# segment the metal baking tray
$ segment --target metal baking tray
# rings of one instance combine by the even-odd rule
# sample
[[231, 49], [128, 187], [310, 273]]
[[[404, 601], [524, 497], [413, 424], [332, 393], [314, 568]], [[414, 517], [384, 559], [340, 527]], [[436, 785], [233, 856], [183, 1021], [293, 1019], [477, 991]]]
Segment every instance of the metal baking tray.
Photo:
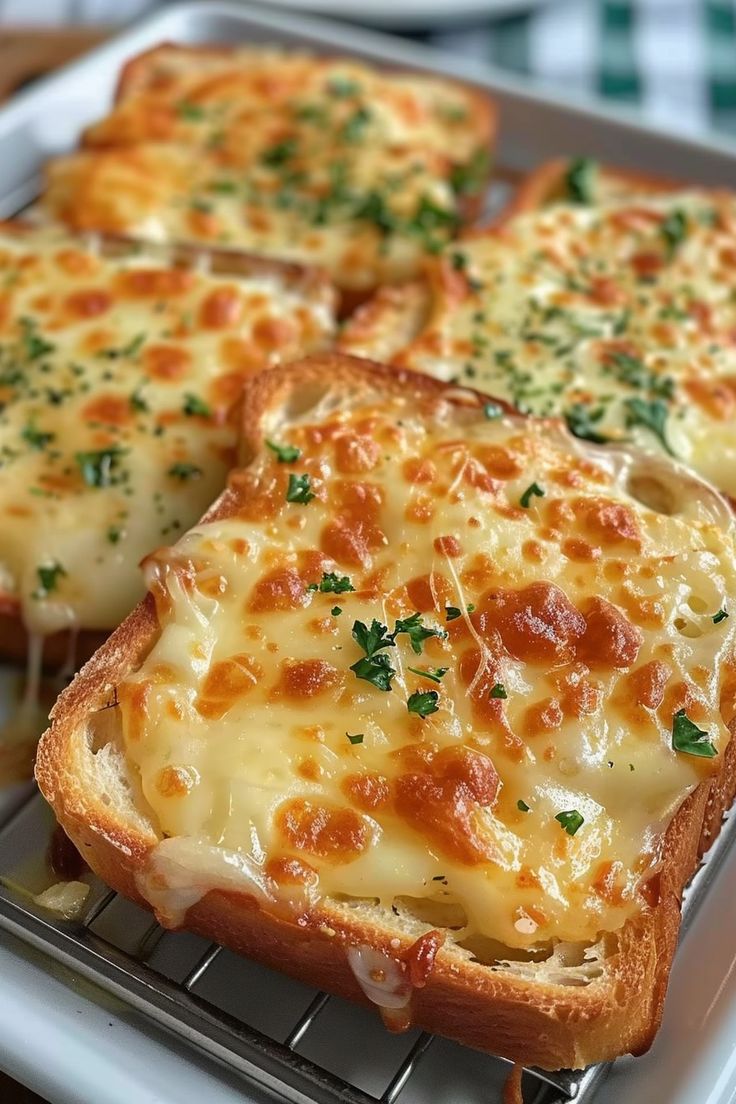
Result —
[[[299, 1104], [341, 1102], [348, 1104], [433, 1104], [441, 1080], [446, 1098], [477, 1104], [499, 1098], [509, 1064], [415, 1032], [399, 1037], [386, 1034], [375, 1016], [233, 956], [190, 935], [165, 933], [144, 913], [111, 893], [93, 877], [86, 912], [81, 922], [62, 922], [33, 904], [33, 897], [49, 880], [46, 857], [54, 820], [39, 795], [30, 786], [0, 797], [0, 927], [116, 997], [271, 1096]], [[501, 128], [496, 154], [500, 179], [492, 194], [492, 204], [502, 203], [514, 178], [543, 159], [563, 153], [582, 153], [620, 165], [710, 184], [736, 183], [736, 146], [715, 138], [684, 141], [594, 104], [580, 106], [493, 72], [471, 60], [444, 55], [412, 43], [321, 20], [278, 13], [251, 5], [215, 3], [178, 4], [158, 12], [19, 96], [0, 112], [0, 217], [13, 216], [36, 197], [43, 161], [76, 145], [80, 128], [102, 115], [110, 103], [121, 64], [132, 55], [161, 41], [276, 43], [355, 55], [379, 64], [414, 68], [459, 77], [492, 93], [500, 109]], [[581, 1073], [528, 1071], [524, 1079], [524, 1095], [529, 1104], [589, 1103], [608, 1070], [600, 1065]], [[736, 818], [730, 818], [686, 893], [685, 926], [691, 919], [731, 844]]]

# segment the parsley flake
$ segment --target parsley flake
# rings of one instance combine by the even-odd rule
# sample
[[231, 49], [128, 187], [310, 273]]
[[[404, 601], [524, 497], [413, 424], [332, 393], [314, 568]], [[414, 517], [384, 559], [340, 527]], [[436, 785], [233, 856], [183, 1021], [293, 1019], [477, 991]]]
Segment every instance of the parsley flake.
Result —
[[449, 668], [438, 668], [434, 667], [422, 668], [417, 668], [409, 667], [408, 670], [417, 675], [429, 679], [434, 682], [439, 684]]
[[371, 683], [380, 690], [387, 692], [392, 689], [391, 683], [396, 673], [390, 663], [389, 657], [384, 652], [379, 654], [363, 657], [350, 667], [357, 677]]
[[489, 696], [492, 699], [501, 699], [506, 700], [508, 696], [505, 688], [502, 683], [496, 683], [491, 690]]
[[309, 584], [306, 590], [313, 591], [319, 591], [323, 593], [336, 593], [354, 592], [355, 589], [348, 576], [339, 576], [333, 572], [324, 572], [321, 581], [318, 583]]
[[307, 504], [316, 497], [311, 488], [311, 482], [309, 474], [296, 475], [291, 472], [286, 495], [286, 500], [292, 503]]
[[20, 325], [22, 329], [22, 340], [23, 348], [26, 358], [30, 361], [38, 359], [46, 354], [54, 351], [56, 347], [53, 343], [46, 341], [42, 336], [38, 334], [36, 322], [32, 318], [24, 317], [20, 319]]
[[584, 822], [584, 817], [578, 810], [564, 811], [556, 815], [554, 819], [559, 822], [562, 827], [569, 835], [574, 836]]
[[589, 158], [580, 157], [574, 159], [569, 163], [564, 180], [566, 196], [573, 204], [587, 205], [593, 202], [598, 163]]
[[195, 122], [202, 121], [205, 117], [205, 112], [203, 106], [186, 101], [181, 101], [175, 105], [178, 117], [186, 121]]
[[564, 417], [570, 432], [580, 439], [589, 441], [593, 443], [602, 444], [608, 443], [610, 439], [593, 427], [603, 418], [605, 411], [603, 407], [593, 409], [582, 403], [573, 403], [564, 413]]
[[398, 619], [395, 623], [395, 627], [391, 636], [392, 642], [399, 634], [408, 634], [413, 651], [417, 654], [421, 654], [424, 641], [432, 637], [442, 637], [446, 634], [441, 630], [428, 628], [423, 625], [421, 614], [417, 612], [405, 619]]
[[684, 211], [677, 209], [668, 214], [660, 226], [660, 233], [664, 241], [667, 259], [672, 260], [680, 246], [687, 236], [688, 224], [687, 217]]
[[728, 614], [726, 610], [722, 608], [716, 614], [712, 616], [712, 620], [714, 624], [717, 624], [724, 620], [728, 618]]
[[699, 757], [712, 758], [717, 755], [717, 750], [709, 737], [708, 733], [699, 729], [687, 716], [684, 708], [676, 712], [673, 719], [672, 746], [674, 750]]
[[342, 612], [342, 608], [338, 606], [334, 606], [331, 610], [331, 615], [336, 617], [340, 615]]
[[433, 690], [428, 691], [416, 691], [411, 694], [407, 701], [407, 706], [408, 712], [416, 714], [423, 718], [438, 711], [439, 708], [437, 704], [439, 697], [438, 693]]
[[110, 359], [132, 359], [136, 357], [140, 350], [146, 339], [146, 335], [140, 332], [130, 340], [129, 344], [119, 347], [112, 347], [101, 350], [97, 355], [99, 358]]
[[22, 439], [33, 449], [39, 451], [43, 450], [46, 446], [54, 440], [56, 435], [50, 432], [44, 432], [40, 430], [32, 423], [28, 423], [21, 432]]
[[373, 618], [370, 628], [363, 622], [356, 620], [353, 626], [352, 635], [357, 644], [361, 647], [369, 658], [376, 652], [384, 648], [394, 646], [395, 642], [393, 636], [389, 634], [387, 626]]
[[658, 438], [669, 455], [675, 456], [674, 452], [667, 441], [666, 430], [668, 411], [666, 404], [660, 400], [648, 401], [635, 397], [626, 399], [624, 404], [626, 409], [626, 427], [630, 428], [639, 425], [652, 431]]
[[530, 807], [524, 800], [520, 799], [517, 802], [517, 809], [522, 812], [530, 812]]
[[198, 416], [207, 417], [211, 416], [211, 408], [202, 398], [192, 393], [185, 393], [184, 397], [183, 410], [184, 414], [188, 416]]
[[39, 586], [32, 596], [37, 599], [45, 598], [50, 593], [56, 589], [59, 578], [68, 575], [61, 563], [55, 562], [52, 564], [37, 567], [36, 571], [39, 582]]
[[364, 734], [360, 733], [356, 734], [351, 734], [346, 731], [346, 735], [349, 741], [353, 745], [358, 745], [363, 743], [364, 738]]
[[544, 497], [546, 492], [535, 482], [533, 482], [522, 495], [519, 501], [521, 506], [526, 509], [530, 507], [531, 500], [532, 496], [540, 497]]
[[278, 167], [283, 165], [295, 155], [297, 148], [297, 142], [295, 138], [288, 138], [271, 147], [262, 154], [261, 161], [264, 165], [271, 167]]
[[127, 451], [115, 446], [95, 451], [79, 452], [75, 453], [75, 458], [86, 486], [100, 488], [105, 488], [118, 481], [120, 474], [119, 464], [122, 457]]
[[171, 465], [167, 473], [173, 477], [177, 478], [183, 482], [189, 479], [201, 477], [203, 473], [201, 468], [191, 463], [179, 461]]
[[299, 459], [301, 455], [301, 450], [297, 447], [289, 444], [281, 445], [273, 441], [266, 439], [265, 443], [270, 450], [274, 452], [279, 463], [292, 463]]

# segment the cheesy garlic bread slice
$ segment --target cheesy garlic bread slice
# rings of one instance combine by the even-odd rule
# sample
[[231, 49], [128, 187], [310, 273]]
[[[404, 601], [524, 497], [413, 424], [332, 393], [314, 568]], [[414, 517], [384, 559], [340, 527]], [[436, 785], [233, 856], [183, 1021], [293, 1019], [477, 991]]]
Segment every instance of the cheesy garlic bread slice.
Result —
[[41, 789], [86, 859], [114, 888], [152, 909], [164, 926], [190, 928], [321, 988], [376, 1005], [394, 1030], [415, 1024], [512, 1059], [551, 1068], [580, 1065], [647, 1047], [657, 1026], [677, 934], [680, 894], [708, 832], [732, 797], [736, 567], [732, 513], [716, 491], [668, 459], [578, 441], [556, 420], [526, 419], [476, 393], [413, 374], [331, 355], [268, 373], [246, 383], [243, 465], [201, 524], [144, 563], [150, 594], [59, 698], [36, 765]]
[[388, 301], [384, 293], [360, 310], [341, 337], [343, 351], [370, 356], [376, 347], [396, 363], [447, 380], [470, 384], [508, 401], [521, 411], [564, 417], [573, 434], [596, 443], [628, 442], [678, 458], [731, 495], [736, 493], [736, 202], [732, 194], [671, 192], [594, 205], [555, 204], [509, 219], [494, 231], [476, 235], [450, 249], [432, 268], [430, 292], [414, 287]]
[[149, 550], [186, 530], [221, 489], [234, 459], [242, 382], [250, 373], [328, 343], [334, 331], [333, 293], [319, 274], [240, 257], [240, 275], [219, 276], [186, 252], [147, 252], [119, 243], [91, 243], [54, 231], [40, 231], [4, 224], [0, 234], [0, 606], [0, 650], [6, 658], [25, 650], [23, 627], [36, 638], [78, 630], [111, 630], [141, 596], [138, 562]]
[[108, 117], [85, 132], [85, 152], [51, 162], [44, 204], [48, 213], [77, 229], [121, 230], [145, 239], [199, 241], [325, 266], [344, 290], [359, 297], [384, 282], [395, 282], [420, 273], [425, 256], [452, 239], [461, 224], [479, 212], [488, 180], [495, 127], [495, 110], [483, 94], [469, 87], [418, 73], [380, 72], [360, 62], [272, 50], [162, 46], [131, 62], [123, 77], [120, 100]]

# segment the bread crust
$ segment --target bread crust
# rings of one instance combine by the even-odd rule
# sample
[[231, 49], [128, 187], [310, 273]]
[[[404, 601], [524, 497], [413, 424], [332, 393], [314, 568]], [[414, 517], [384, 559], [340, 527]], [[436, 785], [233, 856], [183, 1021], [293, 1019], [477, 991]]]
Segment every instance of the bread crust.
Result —
[[[494, 224], [498, 225], [519, 214], [539, 209], [560, 197], [566, 173], [570, 163], [570, 158], [556, 158], [543, 163], [527, 175], [516, 188], [510, 201]], [[669, 192], [683, 189], [686, 185], [673, 179], [610, 166], [602, 165], [599, 170], [606, 180], [636, 195]]]
[[[701, 783], [682, 804], [665, 832], [662, 865], [652, 882], [652, 903], [611, 938], [615, 945], [602, 962], [602, 975], [583, 986], [522, 977], [508, 969], [482, 965], [454, 946], [441, 947], [424, 987], [413, 989], [405, 1027], [411, 1024], [515, 1061], [547, 1068], [576, 1067], [649, 1048], [660, 1021], [670, 967], [677, 940], [682, 891], [736, 788], [736, 745], [732, 739], [724, 755], [720, 775]], [[90, 866], [117, 891], [148, 908], [136, 882], [159, 838], [154, 828], [122, 819], [89, 788], [82, 759], [88, 751], [85, 720], [112, 698], [116, 684], [142, 660], [158, 634], [153, 600], [149, 595], [114, 633], [61, 696], [51, 714], [51, 725], [41, 742], [35, 773], [43, 794]], [[346, 948], [366, 944], [403, 966], [416, 937], [391, 924], [369, 920], [337, 901], [323, 900], [305, 922], [262, 910], [251, 895], [211, 890], [186, 913], [186, 928], [285, 972], [306, 983], [364, 1004], [369, 1003], [347, 962]], [[264, 415], [287, 405], [288, 398], [333, 381], [351, 397], [365, 393], [402, 391], [421, 396], [442, 396], [451, 402], [483, 406], [486, 396], [417, 374], [334, 354], [309, 359], [287, 369], [276, 369], [248, 381], [242, 461], [246, 463], [262, 448]], [[237, 476], [204, 520], [227, 516], [238, 502]]]

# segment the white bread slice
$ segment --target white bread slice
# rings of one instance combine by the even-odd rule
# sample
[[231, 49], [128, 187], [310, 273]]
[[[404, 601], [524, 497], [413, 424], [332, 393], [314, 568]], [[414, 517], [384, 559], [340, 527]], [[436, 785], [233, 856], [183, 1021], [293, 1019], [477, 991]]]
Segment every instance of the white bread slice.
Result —
[[80, 238], [56, 229], [39, 229], [20, 223], [0, 223], [0, 277], [5, 287], [0, 344], [2, 399], [0, 494], [0, 657], [21, 660], [27, 651], [26, 630], [46, 638], [45, 661], [59, 668], [68, 656], [68, 630], [92, 634], [79, 643], [79, 654], [88, 656], [142, 594], [137, 566], [141, 557], [162, 540], [162, 529], [184, 531], [222, 488], [236, 452], [239, 392], [244, 377], [269, 365], [328, 346], [335, 330], [335, 293], [322, 272], [240, 254], [228, 257], [228, 276], [220, 276], [221, 254], [174, 248], [142, 248], [120, 240]]
[[340, 350], [370, 358], [374, 347], [400, 366], [482, 389], [533, 414], [565, 416], [573, 432], [586, 439], [614, 442], [630, 441], [651, 451], [667, 451], [727, 493], [736, 495], [736, 444], [731, 430], [736, 411], [735, 305], [736, 199], [733, 193], [697, 191], [639, 191], [597, 203], [542, 202], [540, 184], [539, 206], [506, 218], [491, 229], [466, 236], [430, 265], [426, 302], [416, 305], [421, 292], [400, 290], [390, 303], [380, 295], [357, 312], [340, 335]]
[[128, 62], [121, 79], [120, 98], [110, 115], [85, 133], [82, 152], [53, 160], [47, 168], [48, 185], [42, 204], [47, 214], [76, 229], [128, 233], [144, 240], [201, 242], [324, 267], [344, 292], [349, 306], [382, 284], [417, 277], [424, 258], [480, 213], [488, 182], [496, 124], [495, 107], [481, 91], [459, 83], [417, 73], [376, 70], [358, 61], [266, 49], [162, 45]]
[[[658, 557], [662, 572], [672, 571], [678, 581], [657, 591], [668, 610], [659, 631], [650, 626], [638, 628], [633, 637], [646, 639], [645, 648], [664, 646], [683, 679], [669, 688], [661, 708], [671, 712], [683, 696], [689, 710], [696, 709], [695, 700], [702, 698], [698, 721], [710, 732], [717, 730], [718, 755], [713, 759], [702, 759], [672, 751], [659, 723], [650, 718], [643, 762], [629, 741], [643, 718], [631, 716], [631, 732], [617, 724], [623, 759], [625, 804], [618, 827], [626, 835], [628, 818], [639, 816], [639, 797], [649, 793], [649, 779], [673, 767], [686, 773], [676, 776], [685, 784], [661, 828], [663, 832], [656, 860], [641, 872], [643, 897], [629, 899], [626, 919], [613, 930], [600, 932], [583, 942], [560, 941], [552, 933], [535, 952], [527, 921], [515, 932], [514, 947], [477, 939], [469, 946], [453, 928], [457, 924], [433, 894], [417, 903], [398, 893], [393, 902], [376, 905], [369, 881], [363, 894], [334, 893], [299, 902], [298, 885], [291, 900], [275, 891], [270, 868], [249, 860], [244, 851], [225, 853], [210, 840], [178, 836], [161, 825], [161, 794], [151, 791], [148, 767], [136, 749], [152, 739], [155, 725], [168, 723], [155, 709], [154, 699], [141, 698], [141, 708], [130, 710], [130, 691], [153, 649], [163, 647], [171, 627], [179, 624], [166, 597], [166, 578], [193, 578], [179, 573], [200, 543], [199, 528], [175, 549], [151, 561], [153, 592], [118, 629], [62, 695], [52, 713], [52, 725], [41, 741], [36, 771], [41, 790], [56, 812], [57, 818], [95, 871], [114, 888], [142, 905], [155, 905], [158, 917], [171, 926], [182, 925], [318, 987], [355, 1000], [377, 1003], [389, 1025], [397, 1029], [413, 1024], [515, 1060], [547, 1068], [578, 1067], [630, 1051], [636, 1053], [648, 1048], [658, 1025], [679, 924], [680, 895], [706, 838], [716, 830], [722, 813], [732, 799], [736, 777], [734, 749], [724, 725], [732, 720], [734, 691], [733, 642], [727, 617], [714, 625], [709, 617], [688, 616], [678, 630], [671, 595], [677, 591], [686, 607], [686, 595], [714, 586], [729, 591], [723, 601], [736, 600], [736, 582], [733, 578], [733, 527], [727, 506], [711, 488], [668, 461], [644, 460], [636, 454], [594, 448], [569, 439], [556, 422], [534, 422], [487, 411], [488, 399], [474, 392], [453, 388], [432, 379], [338, 356], [324, 356], [260, 376], [247, 383], [245, 405], [246, 416], [242, 460], [245, 469], [232, 475], [230, 488], [203, 519], [204, 533], [219, 548], [237, 532], [256, 540], [264, 523], [263, 509], [282, 500], [287, 472], [312, 471], [317, 498], [307, 504], [292, 503], [285, 523], [292, 534], [303, 532], [301, 518], [316, 510], [307, 527], [333, 518], [332, 494], [340, 494], [339, 479], [331, 483], [331, 434], [359, 419], [364, 431], [378, 433], [387, 410], [397, 426], [396, 452], [401, 454], [401, 462], [380, 456], [367, 445], [348, 441], [344, 455], [348, 469], [366, 479], [371, 455], [375, 466], [387, 465], [384, 484], [394, 506], [405, 492], [410, 506], [419, 492], [402, 491], [404, 456], [398, 444], [408, 423], [412, 432], [435, 426], [455, 435], [453, 449], [463, 450], [463, 437], [472, 440], [489, 428], [489, 451], [483, 454], [497, 477], [485, 483], [482, 470], [468, 467], [470, 482], [461, 484], [480, 519], [489, 523], [488, 540], [526, 525], [534, 532], [544, 519], [556, 515], [561, 532], [547, 534], [551, 549], [578, 525], [555, 500], [565, 499], [568, 473], [583, 495], [589, 494], [586, 479], [595, 479], [601, 495], [611, 494], [625, 511], [594, 513], [603, 526], [599, 536], [605, 562], [618, 563], [625, 572], [626, 562], [646, 569], [646, 555], [640, 560], [634, 532], [624, 519], [641, 526], [643, 546], [656, 556], [659, 541], [675, 541], [683, 555]], [[422, 556], [427, 543], [441, 538], [447, 551], [447, 514], [426, 526], [419, 520], [411, 529], [407, 546], [390, 544], [385, 568], [388, 587], [407, 556]], [[515, 806], [518, 794], [510, 782], [513, 770], [499, 745], [484, 744], [487, 755], [493, 755], [509, 785], [499, 798], [498, 814], [514, 833], [524, 832], [525, 816], [541, 815], [543, 806], [526, 791], [530, 814]], [[411, 849], [412, 862], [449, 863], [443, 824], [435, 820], [426, 854], [388, 810], [382, 839], [390, 847], [399, 838]], [[532, 456], [548, 487], [549, 499], [534, 498], [535, 521], [527, 506], [516, 507], [517, 484], [509, 470], [500, 475], [503, 465]], [[472, 629], [486, 633], [482, 603], [477, 614], [453, 617], [449, 640], [431, 639], [425, 655], [452, 668], [456, 650]], [[339, 705], [331, 697], [327, 711], [315, 709], [311, 699], [301, 701], [302, 723], [316, 721], [355, 733], [354, 683], [350, 682]], [[618, 692], [632, 698], [635, 712], [643, 707], [622, 669], [635, 660], [617, 652], [620, 669], [610, 670], [598, 652], [588, 658], [609, 699]], [[598, 601], [599, 592], [592, 588], [595, 571], [585, 566], [584, 558], [575, 561], [576, 584], [568, 564], [556, 557], [545, 571], [563, 585]], [[299, 656], [302, 645], [302, 598], [296, 595], [297, 610], [281, 609], [269, 615], [276, 630], [288, 632], [286, 651]], [[366, 591], [357, 584], [355, 593], [316, 595], [308, 600], [328, 605], [334, 601], [361, 611], [372, 601], [381, 609], [382, 587], [379, 574]], [[390, 701], [392, 724], [386, 738], [402, 741], [406, 720], [399, 699], [370, 688], [364, 731], [369, 733], [370, 711]], [[302, 463], [281, 468], [264, 447], [264, 437], [283, 445], [295, 441], [307, 451]], [[531, 565], [539, 552], [530, 547], [508, 568], [518, 584], [541, 576]], [[166, 686], [165, 657], [187, 666], [186, 635], [172, 652], [158, 651], [153, 659]], [[432, 721], [410, 717], [414, 740], [420, 747], [439, 737]], [[631, 629], [619, 608], [602, 639], [632, 639]], [[706, 688], [692, 684], [690, 669], [695, 653], [715, 680]], [[373, 746], [370, 735], [357, 747], [343, 739], [341, 754], [354, 757], [357, 765]], [[561, 854], [582, 854], [558, 822], [552, 846], [562, 848]], [[293, 857], [316, 864], [325, 880], [333, 877], [330, 865], [321, 864], [307, 843]], [[454, 699], [442, 685], [442, 710], [465, 709], [466, 691], [454, 692]], [[249, 722], [240, 730], [258, 741], [259, 706], [253, 704]], [[138, 737], [124, 745], [121, 716], [135, 719]], [[464, 739], [471, 745], [484, 734], [484, 722], [476, 717]], [[573, 751], [594, 719], [572, 725]], [[361, 569], [338, 559], [337, 571], [362, 578]], [[702, 558], [703, 541], [710, 547], [707, 571], [689, 565]], [[227, 739], [227, 721], [221, 721], [222, 733], [214, 726], [207, 739]], [[563, 925], [578, 925], [580, 917], [562, 911]], [[544, 457], [564, 457], [563, 467], [545, 466]], [[585, 496], [578, 503], [576, 517], [588, 516]], [[278, 552], [279, 527], [269, 537], [273, 553]], [[538, 739], [539, 760], [546, 736], [528, 736], [531, 746]], [[542, 683], [547, 676], [544, 662], [534, 677]], [[625, 759], [636, 759], [637, 770], [629, 774]], [[230, 631], [227, 624], [211, 620], [219, 632]], [[602, 761], [601, 769], [611, 778], [616, 772]], [[272, 729], [266, 741], [279, 740], [278, 729]], [[210, 619], [218, 617], [216, 604], [208, 607]], [[599, 813], [589, 812], [591, 833]], [[526, 691], [536, 702], [533, 678]], [[337, 622], [351, 621], [349, 607]], [[508, 701], [510, 712], [525, 703]], [[529, 788], [533, 780], [532, 756], [529, 762]], [[278, 695], [268, 708], [280, 710]], [[229, 583], [223, 575], [223, 589], [215, 592], [225, 594]], [[423, 663], [407, 651], [408, 662]], [[453, 822], [453, 805], [447, 811], [447, 821]], [[636, 618], [641, 623], [646, 605], [641, 608]], [[354, 648], [345, 666], [359, 654]], [[558, 471], [559, 481], [553, 484], [553, 470]], [[414, 477], [425, 478], [414, 465]], [[197, 609], [185, 604], [178, 612]], [[233, 759], [232, 778], [239, 776]], [[516, 471], [516, 481], [529, 473]], [[350, 862], [338, 869], [350, 872]], [[466, 565], [458, 559], [458, 572]], [[606, 575], [597, 576], [600, 587]], [[483, 690], [477, 700], [487, 700]]]

